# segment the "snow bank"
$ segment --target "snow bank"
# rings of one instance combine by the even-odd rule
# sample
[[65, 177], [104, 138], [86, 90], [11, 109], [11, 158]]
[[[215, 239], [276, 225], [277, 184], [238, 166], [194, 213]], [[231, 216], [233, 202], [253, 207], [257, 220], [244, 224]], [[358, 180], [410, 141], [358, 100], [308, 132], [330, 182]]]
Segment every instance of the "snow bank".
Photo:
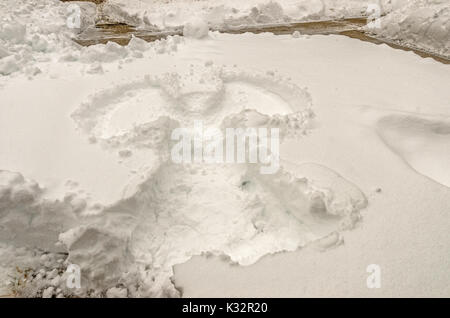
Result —
[[70, 39], [77, 33], [94, 23], [96, 9], [94, 4], [86, 2], [77, 2], [76, 4], [81, 11], [81, 21], [80, 28], [72, 29], [68, 27], [68, 19], [71, 13], [68, 9], [71, 4], [63, 3], [57, 0], [31, 1], [21, 0], [17, 1], [7, 0], [0, 3], [1, 20], [0, 27], [0, 75], [9, 75], [18, 71], [22, 71], [32, 77], [41, 72], [36, 65], [41, 62], [55, 59], [62, 51], [77, 51], [77, 45]]
[[367, 16], [377, 24], [369, 24], [366, 30], [386, 39], [400, 41], [401, 43], [447, 56], [449, 51], [450, 25], [450, 9], [446, 0], [347, 0], [343, 1], [333, 0], [316, 0], [312, 1], [300, 0], [253, 0], [249, 1], [225, 0], [214, 1], [202, 0], [198, 1], [186, 0], [165, 1], [153, 0], [108, 0], [103, 6], [104, 14], [114, 21], [145, 28], [157, 28], [161, 29], [183, 27], [194, 17], [205, 22], [213, 29], [225, 29], [229, 27], [242, 27], [254, 25], [275, 24], [281, 24], [293, 22]]
[[[75, 37], [85, 29], [93, 26], [98, 18], [97, 7], [93, 3], [81, 1], [69, 2], [62, 2], [58, 0], [28, 1], [23, 0], [17, 1], [8, 0], [0, 2], [0, 12], [2, 12], [0, 28], [0, 76], [19, 75], [24, 75], [31, 78], [39, 74], [50, 75], [45, 71], [52, 62], [67, 66], [80, 62], [87, 65], [84, 70], [88, 74], [100, 74], [104, 72], [103, 64], [128, 62], [136, 58], [143, 58], [143, 52], [151, 50], [163, 53], [175, 51], [181, 40], [177, 37], [171, 37], [165, 40], [158, 41], [152, 45], [140, 39], [133, 37], [128, 46], [124, 47], [112, 42], [102, 45], [95, 45], [88, 47], [81, 47], [72, 40]], [[72, 17], [80, 13], [79, 27], [73, 27], [78, 20]]]
[[190, 21], [189, 21], [184, 25], [183, 30], [183, 35], [186, 37], [196, 38], [199, 39], [203, 38], [207, 36], [209, 31], [208, 24], [204, 21], [200, 19], [194, 19]]
[[0, 233], [0, 240], [16, 246], [32, 246], [41, 248], [50, 251], [57, 251], [62, 249], [55, 246], [56, 240], [60, 232], [68, 228], [76, 218], [77, 213], [84, 208], [83, 200], [74, 194], [68, 194], [64, 202], [48, 200], [43, 196], [44, 190], [34, 181], [25, 179], [20, 173], [0, 170], [0, 215], [2, 230]]
[[397, 41], [404, 45], [409, 46], [436, 53], [446, 57], [450, 56], [450, 6], [447, 0], [418, 0], [414, 1], [403, 1], [400, 7], [378, 20], [379, 27], [366, 27], [366, 30], [386, 39]]
[[214, 1], [202, 0], [198, 1], [186, 0], [165, 1], [155, 0], [139, 0], [135, 1], [125, 0], [108, 0], [103, 6], [103, 14], [116, 21], [144, 27], [149, 26], [161, 28], [182, 26], [193, 17], [197, 17], [205, 21], [212, 27], [216, 28], [220, 27], [272, 23], [282, 23], [293, 21], [320, 19], [327, 19], [365, 15], [367, 8], [374, 1], [366, 0], [348, 0], [344, 1], [336, 0], [254, 0], [247, 1], [233, 0], [222, 0]]

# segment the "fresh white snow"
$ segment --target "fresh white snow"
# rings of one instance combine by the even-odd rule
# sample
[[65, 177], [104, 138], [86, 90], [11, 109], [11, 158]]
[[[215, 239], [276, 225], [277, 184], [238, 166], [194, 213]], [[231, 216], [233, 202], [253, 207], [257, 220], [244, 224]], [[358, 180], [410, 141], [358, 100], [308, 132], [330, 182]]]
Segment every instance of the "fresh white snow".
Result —
[[303, 21], [311, 21], [365, 16], [369, 17], [370, 22], [365, 30], [383, 38], [394, 41], [420, 49], [433, 52], [448, 57], [450, 48], [450, 7], [447, 0], [248, 0], [244, 1], [238, 0], [163, 0], [108, 0], [102, 6], [102, 13], [98, 17], [107, 16], [112, 21], [126, 23], [146, 29], [152, 28], [163, 29], [172, 28], [189, 25], [191, 20], [203, 21], [213, 28], [223, 29], [253, 25], [282, 24]]
[[[183, 27], [183, 35], [149, 43], [134, 37], [126, 47], [111, 42], [83, 48], [71, 40], [100, 17], [92, 3], [76, 2], [83, 9], [81, 29], [67, 28], [68, 4], [56, 0], [6, 1], [0, 5], [0, 295], [56, 297], [79, 296], [135, 297], [144, 296], [180, 296], [179, 287], [189, 296], [450, 296], [449, 239], [450, 176], [448, 172], [450, 123], [450, 66], [407, 52], [340, 36], [322, 35], [224, 34], [208, 30], [223, 25], [228, 26], [278, 23], [365, 15], [370, 1], [242, 1], [138, 1], [110, 0], [103, 4], [102, 15], [142, 27]], [[258, 164], [175, 164], [170, 157], [172, 131], [178, 127], [192, 127], [199, 119], [208, 127], [276, 127], [281, 131], [281, 167], [275, 174], [261, 175]], [[381, 1], [381, 29], [372, 32], [447, 56], [449, 45], [448, 5], [436, 0], [403, 6], [404, 1]], [[373, 290], [366, 288], [366, 266], [379, 263], [383, 271], [382, 289]], [[81, 289], [72, 289], [66, 285], [69, 263], [81, 266]]]

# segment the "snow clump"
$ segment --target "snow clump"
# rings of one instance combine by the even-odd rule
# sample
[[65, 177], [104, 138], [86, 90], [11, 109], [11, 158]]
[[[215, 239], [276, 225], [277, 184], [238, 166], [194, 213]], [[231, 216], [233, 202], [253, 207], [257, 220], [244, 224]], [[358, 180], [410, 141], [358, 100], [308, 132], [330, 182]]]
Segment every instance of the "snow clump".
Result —
[[194, 38], [196, 39], [200, 39], [204, 38], [208, 36], [209, 28], [207, 23], [203, 20], [198, 18], [194, 18], [186, 23], [184, 26], [183, 31], [183, 35], [186, 37]]

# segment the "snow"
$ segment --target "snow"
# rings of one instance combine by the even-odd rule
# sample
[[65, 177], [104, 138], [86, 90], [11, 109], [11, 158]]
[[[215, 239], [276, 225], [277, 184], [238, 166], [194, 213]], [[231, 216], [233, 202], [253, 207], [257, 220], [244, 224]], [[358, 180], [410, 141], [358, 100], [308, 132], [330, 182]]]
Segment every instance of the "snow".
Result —
[[106, 292], [106, 296], [109, 298], [123, 298], [127, 297], [127, 290], [122, 288], [123, 289], [114, 287], [112, 288], [111, 288]]
[[279, 0], [275, 1], [265, 0], [250, 0], [246, 1], [234, 0], [218, 0], [214, 1], [202, 0], [198, 1], [186, 0], [165, 1], [157, 0], [138, 0], [134, 1], [124, 0], [108, 0], [103, 6], [103, 12], [112, 19], [121, 22], [127, 22], [132, 25], [147, 26], [155, 26], [161, 28], [181, 26], [194, 17], [204, 20], [211, 26], [232, 26], [287, 22], [297, 20], [308, 20], [328, 18], [336, 18], [344, 16], [359, 16], [365, 13], [368, 5], [374, 1], [358, 0], [348, 0], [344, 1], [336, 0]]
[[[448, 174], [450, 75], [448, 66], [404, 51], [339, 36], [251, 34], [231, 35], [209, 30], [218, 27], [365, 15], [369, 1], [253, 1], [142, 1], [109, 0], [102, 7], [102, 16], [143, 27], [183, 27], [183, 35], [148, 43], [134, 36], [126, 47], [112, 42], [85, 47], [73, 43], [72, 37], [93, 25], [98, 10], [91, 3], [77, 2], [83, 10], [81, 29], [67, 28], [68, 4], [53, 0], [29, 1], [7, 1], [0, 3], [0, 150], [0, 273], [2, 293], [18, 296], [63, 297], [79, 296], [106, 297], [180, 296], [179, 285], [184, 291], [183, 296], [289, 296], [367, 296], [449, 296], [448, 249], [450, 178]], [[170, 157], [172, 130], [181, 127], [191, 127], [200, 119], [207, 128], [250, 127], [269, 127], [281, 129], [281, 168], [274, 174], [260, 175], [260, 164], [175, 164]], [[441, 1], [420, 2], [421, 6], [402, 6], [398, 3], [382, 3], [381, 30], [370, 30], [386, 37], [424, 47], [444, 55], [448, 53], [447, 8]], [[375, 292], [365, 287], [366, 266], [379, 263], [383, 271], [383, 288]], [[82, 268], [81, 289], [70, 289], [66, 283], [70, 263]]]
[[189, 21], [184, 25], [183, 30], [183, 36], [188, 37], [199, 39], [203, 38], [207, 36], [209, 31], [207, 22], [197, 18]]
[[373, 28], [367, 27], [366, 29], [383, 38], [397, 41], [403, 44], [418, 48], [427, 51], [431, 51], [444, 56], [450, 56], [450, 7], [448, 1], [425, 1], [410, 1], [404, 2], [402, 6], [379, 19], [380, 28]]
[[192, 19], [202, 21], [208, 24], [210, 28], [221, 29], [254, 25], [280, 24], [293, 22], [367, 16], [371, 21], [365, 29], [380, 37], [449, 57], [450, 33], [450, 7], [447, 0], [347, 0], [343, 1], [333, 0], [255, 0], [244, 1], [234, 0], [198, 1], [184, 0], [163, 1], [159, 0], [108, 0], [102, 7], [104, 16], [108, 16], [110, 20], [146, 28], [170, 29], [186, 25]]

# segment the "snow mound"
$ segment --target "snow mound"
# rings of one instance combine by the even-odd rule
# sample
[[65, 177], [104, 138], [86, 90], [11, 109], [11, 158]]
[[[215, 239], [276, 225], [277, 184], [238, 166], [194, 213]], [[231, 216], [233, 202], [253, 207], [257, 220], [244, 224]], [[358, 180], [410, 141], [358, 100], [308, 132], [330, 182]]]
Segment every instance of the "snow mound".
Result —
[[379, 120], [378, 125], [378, 133], [389, 148], [402, 158], [408, 165], [419, 173], [430, 178], [443, 185], [450, 187], [450, 172], [449, 168], [450, 156], [450, 122], [446, 121], [423, 118], [414, 116], [398, 115], [390, 115]]
[[[232, 26], [243, 26], [272, 23], [284, 23], [294, 21], [299, 21], [325, 19], [332, 19], [365, 15], [368, 5], [373, 4], [374, 0], [275, 0], [249, 0], [245, 1], [233, 0], [200, 0], [196, 1], [188, 0], [167, 1], [151, 0], [109, 0], [103, 4], [102, 13], [106, 20], [120, 22], [145, 28], [149, 26], [153, 28], [156, 27], [160, 29], [182, 27], [195, 16], [204, 21], [214, 28], [220, 28]], [[383, 5], [389, 4], [390, 0], [381, 0]]]
[[139, 14], [136, 12], [130, 12], [127, 7], [133, 3], [114, 3], [114, 1], [108, 1], [101, 5], [101, 10], [98, 17], [101, 22], [108, 23], [123, 23], [135, 26], [141, 24], [143, 21], [139, 18]]
[[[127, 0], [108, 0], [102, 7], [102, 14], [110, 21], [148, 28], [171, 29], [184, 27], [184, 35], [195, 38], [206, 36], [206, 24], [215, 29], [273, 24], [284, 24], [292, 22], [319, 20], [330, 20], [355, 17], [368, 17], [372, 22], [367, 25], [366, 30], [386, 39], [398, 41], [402, 44], [429, 51], [445, 56], [449, 56], [450, 18], [450, 8], [447, 0], [344, 0], [279, 0], [275, 1], [265, 0], [251, 0], [247, 1], [221, 0], [212, 1], [204, 0], [195, 1], [185, 0], [172, 1], [142, 0], [131, 1]], [[190, 22], [195, 15], [195, 22]]]
[[[20, 0], [5, 0], [0, 3], [0, 10], [2, 14], [0, 18], [0, 75], [7, 76], [22, 71], [31, 77], [39, 73], [36, 65], [40, 63], [53, 60], [57, 61], [64, 52], [76, 52], [80, 49], [71, 39], [86, 28], [93, 25], [96, 12], [96, 8], [94, 4], [87, 2], [70, 3], [53, 0], [32, 1]], [[68, 20], [70, 15], [77, 12], [69, 9], [75, 5], [80, 12], [80, 28], [70, 27]]]
[[0, 229], [0, 241], [9, 242], [14, 245], [21, 246], [33, 246], [52, 251], [62, 250], [55, 247], [56, 240], [60, 232], [67, 230], [76, 218], [77, 214], [82, 206], [81, 199], [74, 194], [68, 195], [64, 202], [45, 200], [45, 190], [40, 187], [35, 181], [25, 179], [20, 173], [0, 170]]
[[[121, 59], [123, 59], [128, 56], [129, 52], [126, 47], [120, 45], [114, 42], [109, 42], [105, 45], [101, 44], [85, 47], [81, 50], [80, 57], [81, 61], [88, 64], [98, 62], [112, 62]], [[132, 43], [132, 49], [135, 44]]]
[[207, 22], [201, 19], [197, 18], [196, 18], [189, 21], [184, 25], [183, 30], [183, 36], [191, 38], [200, 39], [204, 38], [208, 36], [209, 28]]
[[421, 49], [427, 51], [431, 51], [444, 56], [450, 56], [450, 7], [448, 1], [444, 0], [425, 1], [421, 0], [417, 1], [408, 1], [395, 10], [384, 16], [379, 19], [379, 28], [368, 25], [366, 30], [386, 39], [398, 41], [405, 45]]
[[29, 180], [25, 180], [21, 174], [13, 172], [8, 171], [0, 170], [0, 206], [2, 209], [7, 208], [13, 208], [20, 205], [25, 204], [30, 204], [34, 202], [39, 196], [41, 191], [37, 183]]

